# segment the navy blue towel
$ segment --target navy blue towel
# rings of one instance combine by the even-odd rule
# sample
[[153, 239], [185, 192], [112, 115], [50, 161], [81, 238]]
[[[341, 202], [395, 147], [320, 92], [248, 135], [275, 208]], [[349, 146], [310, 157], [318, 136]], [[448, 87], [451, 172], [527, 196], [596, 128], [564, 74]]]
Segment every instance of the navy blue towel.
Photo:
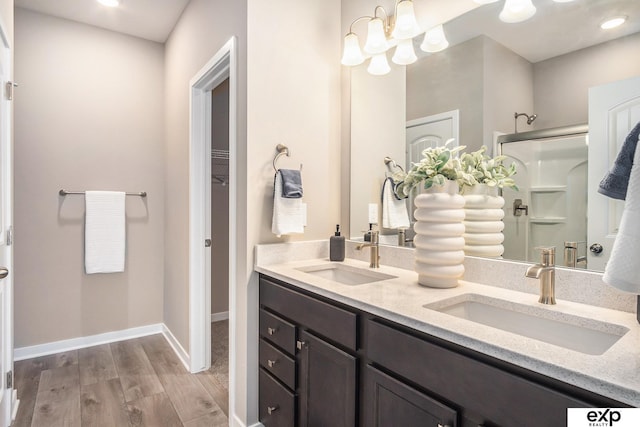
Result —
[[625, 200], [633, 161], [636, 148], [640, 134], [640, 121], [627, 136], [611, 170], [605, 176], [601, 181], [599, 185], [598, 192], [608, 197], [621, 200]]
[[301, 178], [301, 174], [300, 170], [280, 169], [278, 170], [281, 175], [282, 181], [282, 197], [287, 198], [302, 198], [303, 194], [302, 182]]

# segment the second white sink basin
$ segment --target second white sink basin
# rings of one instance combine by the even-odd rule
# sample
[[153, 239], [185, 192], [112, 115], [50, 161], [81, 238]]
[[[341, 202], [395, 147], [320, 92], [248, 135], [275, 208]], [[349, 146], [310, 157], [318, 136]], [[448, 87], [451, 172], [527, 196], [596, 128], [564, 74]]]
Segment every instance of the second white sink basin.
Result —
[[297, 270], [336, 282], [347, 285], [358, 285], [396, 278], [397, 276], [390, 275], [372, 270], [360, 268], [338, 263], [329, 263], [325, 264], [297, 268]]
[[430, 304], [424, 305], [424, 307], [481, 324], [590, 355], [601, 355], [617, 342], [629, 329], [622, 326], [545, 309], [516, 303], [505, 300], [469, 293]]

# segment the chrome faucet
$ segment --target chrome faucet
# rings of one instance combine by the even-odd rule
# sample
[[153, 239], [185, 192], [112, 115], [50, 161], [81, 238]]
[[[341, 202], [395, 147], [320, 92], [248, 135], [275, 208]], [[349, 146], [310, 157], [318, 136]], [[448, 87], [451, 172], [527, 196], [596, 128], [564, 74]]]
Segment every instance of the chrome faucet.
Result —
[[379, 262], [380, 258], [379, 253], [379, 231], [375, 231], [371, 231], [371, 241], [367, 243], [360, 244], [356, 246], [356, 250], [361, 250], [366, 247], [370, 247], [370, 263], [369, 268], [379, 268], [380, 266]]
[[398, 246], [403, 247], [412, 246], [413, 240], [414, 239], [407, 239], [407, 229], [403, 228], [399, 228], [398, 231]]
[[540, 296], [538, 302], [543, 304], [547, 304], [551, 305], [556, 304], [555, 297], [555, 247], [545, 247], [541, 248], [535, 248], [541, 250], [541, 263], [530, 266], [527, 270], [525, 274], [526, 277], [540, 279]]

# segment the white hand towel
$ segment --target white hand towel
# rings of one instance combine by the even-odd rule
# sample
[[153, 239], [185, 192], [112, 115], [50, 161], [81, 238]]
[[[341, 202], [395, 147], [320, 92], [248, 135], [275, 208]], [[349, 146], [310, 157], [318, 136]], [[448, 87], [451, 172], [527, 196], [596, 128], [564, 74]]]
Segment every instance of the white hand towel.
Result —
[[282, 197], [282, 178], [280, 172], [276, 172], [274, 187], [274, 202], [272, 222], [272, 232], [278, 236], [290, 234], [300, 234], [304, 233], [305, 211], [301, 198], [286, 198]]
[[125, 264], [125, 192], [86, 191], [85, 196], [86, 209], [85, 228], [85, 269], [87, 274], [102, 273], [123, 272]]
[[636, 150], [631, 170], [621, 222], [613, 247], [610, 258], [606, 266], [603, 281], [621, 290], [640, 295], [640, 248], [640, 150]]
[[389, 228], [393, 229], [402, 228], [409, 228], [410, 226], [409, 218], [405, 199], [398, 200], [393, 192], [393, 183], [391, 179], [386, 179], [383, 185], [382, 200], [382, 208], [383, 214], [382, 216], [383, 228]]

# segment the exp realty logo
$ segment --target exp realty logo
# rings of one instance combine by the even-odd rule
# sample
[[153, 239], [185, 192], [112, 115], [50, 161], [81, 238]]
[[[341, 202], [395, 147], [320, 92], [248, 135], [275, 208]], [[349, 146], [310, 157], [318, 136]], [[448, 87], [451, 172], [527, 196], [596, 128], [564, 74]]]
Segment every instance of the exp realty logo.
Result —
[[640, 408], [569, 408], [567, 411], [567, 427], [636, 427], [640, 426]]

